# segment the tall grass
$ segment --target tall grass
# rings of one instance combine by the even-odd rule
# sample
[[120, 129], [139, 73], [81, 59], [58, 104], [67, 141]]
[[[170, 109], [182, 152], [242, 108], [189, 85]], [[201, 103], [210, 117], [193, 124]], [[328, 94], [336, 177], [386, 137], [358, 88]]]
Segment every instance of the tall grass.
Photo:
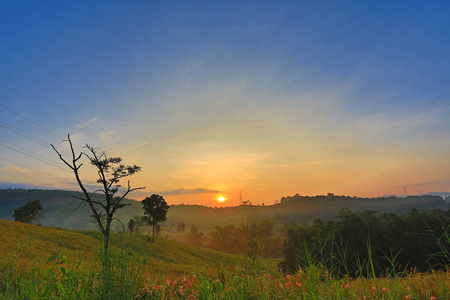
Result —
[[[381, 277], [375, 277], [373, 262], [371, 258], [372, 245], [367, 241], [368, 260], [360, 260], [358, 277], [343, 276], [339, 277], [322, 262], [318, 253], [305, 252], [302, 269], [291, 275], [282, 274], [270, 260], [262, 257], [264, 245], [258, 245], [249, 234], [248, 247], [253, 249], [250, 255], [239, 257], [231, 254], [223, 253], [208, 260], [200, 260], [201, 256], [211, 255], [212, 251], [169, 243], [166, 238], [156, 240], [154, 244], [149, 243], [145, 236], [125, 233], [113, 235], [111, 250], [107, 258], [108, 269], [101, 268], [101, 261], [88, 263], [73, 258], [73, 249], [62, 248], [38, 263], [35, 258], [31, 261], [24, 261], [22, 256], [35, 241], [16, 241], [14, 248], [0, 254], [0, 299], [249, 299], [382, 299], [450, 299], [450, 269], [420, 273], [398, 270], [395, 260], [395, 255], [391, 255], [392, 265], [397, 269]], [[180, 265], [183, 260], [195, 260], [194, 267], [180, 272], [174, 272], [170, 269], [177, 260]], [[190, 247], [191, 251], [183, 256], [175, 247]], [[97, 243], [97, 251], [94, 256], [100, 259], [100, 243]], [[168, 255], [162, 255], [163, 250]], [[33, 239], [32, 234], [28, 238]]]

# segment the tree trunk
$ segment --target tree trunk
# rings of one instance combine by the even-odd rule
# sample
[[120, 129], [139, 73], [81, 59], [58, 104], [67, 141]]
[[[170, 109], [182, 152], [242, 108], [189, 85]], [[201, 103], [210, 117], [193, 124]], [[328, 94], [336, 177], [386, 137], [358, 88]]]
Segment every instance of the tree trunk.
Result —
[[108, 214], [105, 226], [105, 231], [103, 232], [104, 238], [104, 248], [103, 250], [105, 255], [107, 255], [109, 251], [110, 237], [110, 230], [112, 219]]
[[152, 226], [153, 231], [152, 236], [152, 243], [154, 243], [155, 235], [155, 225]]

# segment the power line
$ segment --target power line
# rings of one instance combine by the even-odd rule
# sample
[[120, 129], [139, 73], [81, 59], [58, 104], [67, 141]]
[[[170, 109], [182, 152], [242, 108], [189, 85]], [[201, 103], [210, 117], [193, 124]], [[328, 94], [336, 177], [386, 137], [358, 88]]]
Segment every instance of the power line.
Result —
[[4, 160], [5, 161], [9, 162], [22, 167], [28, 169], [45, 174], [49, 176], [51, 176], [67, 182], [67, 181], [68, 180], [63, 178], [49, 173], [36, 169], [24, 165], [7, 159], [2, 157], [0, 157], [0, 159]]
[[[0, 104], [0, 108], [1, 107], [20, 117], [41, 129], [57, 137], [61, 140], [65, 140], [62, 137], [48, 129], [27, 118], [23, 116], [17, 112]], [[33, 101], [33, 99], [19, 91], [4, 84], [0, 83], [0, 85], [26, 98], [32, 101]], [[59, 105], [51, 100], [47, 97], [45, 97], [35, 92], [28, 88], [24, 87], [24, 88], [33, 93], [50, 102], [54, 105], [60, 107], [61, 111], [64, 111], [65, 114], [66, 112]], [[18, 84], [15, 80], [14, 82], [11, 78], [2, 76], [6, 78], [10, 81], [16, 84]], [[69, 118], [76, 122], [69, 114], [68, 116]], [[80, 149], [82, 148], [76, 145], [75, 146]]]
[[55, 136], [60, 139], [64, 139], [55, 133], [34, 122], [27, 118], [14, 111], [13, 110], [8, 108], [1, 104], [0, 103], [0, 107], [1, 107], [18, 116], [34, 125], [51, 134]]
[[38, 144], [47, 148], [52, 149], [45, 142], [37, 138], [36, 138], [29, 134], [17, 128], [2, 121], [0, 121], [0, 126], [11, 131], [28, 139], [33, 141]]
[[[27, 153], [9, 146], [4, 144], [1, 141], [0, 144], [1, 145], [8, 148], [12, 150], [23, 154], [45, 163], [56, 167], [62, 169], [66, 171], [68, 171], [68, 170], [59, 165], [57, 165], [51, 162], [45, 160], [43, 160], [47, 158], [42, 159], [32, 154]], [[29, 151], [25, 149], [23, 149], [26, 151]], [[30, 150], [29, 152], [31, 152]]]
[[46, 157], [29, 150], [15, 144], [7, 141], [0, 138], [0, 141], [8, 144], [19, 149], [21, 149], [29, 153], [33, 153], [32, 154], [40, 157], [48, 161], [49, 161], [53, 162], [54, 161]]
[[[51, 106], [44, 105], [48, 108], [55, 110], [54, 107], [59, 107], [59, 110], [63, 111], [65, 114], [66, 110], [62, 106], [48, 97], [43, 95], [28, 87], [14, 80], [9, 77], [5, 76], [5, 74], [0, 74], [0, 76], [4, 77], [5, 78], [9, 81], [16, 85], [19, 85], [21, 88], [26, 90], [31, 93], [51, 103], [53, 105]], [[2, 83], [0, 83], [0, 85], [32, 101], [35, 100], [30, 97], [26, 95], [22, 92], [17, 90], [18, 89], [13, 88]], [[77, 122], [75, 119], [73, 119], [69, 114], [68, 116], [72, 121]], [[43, 105], [42, 103], [39, 104]]]
[[[53, 150], [46, 142], [27, 133], [15, 127], [4, 122], [0, 121], [0, 126], [13, 132], [32, 141], [53, 151]], [[5, 142], [14, 146], [18, 148], [22, 148], [24, 150], [39, 156], [41, 156], [33, 152], [11, 143], [3, 140]], [[69, 155], [66, 151], [58, 149], [62, 153]], [[95, 170], [95, 168], [89, 164], [87, 164], [88, 166], [89, 167]], [[92, 180], [92, 176], [88, 176]], [[21, 152], [21, 151], [13, 149], [14, 150], [20, 152]], [[96, 180], [97, 179], [93, 179], [95, 182]], [[50, 159], [46, 158], [44, 158], [48, 160]], [[24, 154], [28, 155], [27, 154], [22, 152]], [[11, 147], [5, 146], [9, 148]], [[57, 166], [61, 168], [63, 167]]]
[[[51, 149], [48, 144], [40, 139], [33, 136], [15, 127], [4, 122], [0, 122], [0, 126], [5, 128], [28, 139], [45, 147]], [[0, 107], [21, 118], [27, 121], [35, 126], [60, 139], [65, 140], [61, 136], [35, 122], [15, 111], [5, 106], [0, 104]], [[18, 83], [10, 78], [3, 75], [6, 78], [11, 82], [17, 85], [21, 85], [25, 89], [34, 94], [42, 98], [51, 103], [55, 106], [59, 106], [64, 113], [67, 113], [59, 105], [48, 98]], [[0, 82], [0, 85], [27, 99], [34, 101], [31, 97], [16, 89], [6, 85]], [[89, 167], [97, 171], [96, 168], [89, 164], [88, 165]], [[66, 152], [61, 150], [61, 153], [72, 156]], [[80, 149], [80, 147], [74, 144], [74, 146]], [[26, 151], [30, 152], [29, 150], [23, 149]], [[24, 154], [30, 156], [28, 154], [21, 152]], [[138, 184], [140, 186], [146, 186], [142, 185]], [[16, 150], [20, 153], [21, 151]]]

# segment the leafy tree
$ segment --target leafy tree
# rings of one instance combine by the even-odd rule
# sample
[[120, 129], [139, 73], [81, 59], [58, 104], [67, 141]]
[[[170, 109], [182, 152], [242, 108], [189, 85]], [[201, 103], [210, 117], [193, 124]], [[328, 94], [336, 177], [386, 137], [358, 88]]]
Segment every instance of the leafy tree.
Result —
[[159, 195], [154, 194], [150, 196], [152, 197], [147, 197], [141, 201], [143, 205], [144, 213], [145, 217], [144, 218], [145, 222], [152, 227], [152, 241], [154, 241], [155, 235], [155, 230], [157, 225], [167, 220], [167, 212], [170, 207], [166, 202], [163, 197]]
[[41, 219], [45, 218], [44, 217], [43, 208], [41, 203], [40, 200], [30, 200], [22, 207], [20, 207], [16, 209], [14, 209], [14, 217], [16, 222], [31, 223], [29, 224], [35, 223], [40, 224]]
[[210, 247], [216, 250], [221, 250], [230, 253], [245, 253], [253, 257], [267, 255], [272, 255], [278, 252], [276, 248], [281, 246], [276, 240], [272, 238], [273, 234], [273, 224], [269, 219], [254, 220], [250, 223], [237, 227], [231, 224], [223, 226], [216, 226], [214, 231], [210, 231], [209, 236], [209, 247]]
[[196, 225], [191, 225], [190, 231], [187, 235], [188, 239], [190, 242], [191, 243], [198, 246], [203, 246], [206, 239], [206, 237], [204, 233], [199, 231], [198, 227], [194, 226]]
[[[121, 203], [129, 193], [135, 190], [142, 189], [145, 187], [132, 188], [129, 180], [121, 195], [117, 195], [120, 187], [119, 182], [122, 179], [135, 174], [142, 169], [136, 165], [126, 165], [122, 164], [122, 158], [118, 157], [108, 157], [104, 151], [100, 151], [96, 148], [87, 144], [83, 147], [88, 151], [75, 154], [74, 147], [69, 135], [66, 141], [70, 147], [71, 157], [69, 160], [65, 159], [55, 147], [51, 145], [54, 150], [62, 161], [71, 169], [79, 186], [83, 193], [83, 197], [72, 196], [82, 201], [80, 204], [89, 205], [96, 223], [103, 236], [104, 241], [103, 250], [105, 255], [108, 254], [110, 242], [110, 235], [111, 225], [116, 211], [129, 204]], [[101, 186], [93, 193], [89, 193], [86, 188], [81, 179], [79, 170], [83, 164], [79, 161], [82, 157], [86, 157], [92, 165], [96, 168], [98, 176], [97, 183]], [[100, 192], [104, 196], [103, 201], [93, 197], [95, 192]]]
[[128, 225], [128, 229], [130, 232], [131, 233], [135, 232], [135, 231], [137, 227], [137, 225], [136, 221], [132, 218], [131, 218], [127, 225]]
[[450, 249], [450, 241], [448, 231], [450, 227], [450, 212], [446, 210], [419, 211], [415, 208], [408, 214], [400, 215], [385, 213], [381, 214], [373, 211], [366, 211], [355, 214], [348, 209], [342, 209], [336, 220], [324, 222], [319, 219], [310, 225], [304, 225], [288, 230], [286, 242], [282, 248], [286, 258], [278, 266], [286, 272], [296, 272], [299, 267], [308, 267], [311, 263], [319, 261], [323, 266], [332, 271], [337, 275], [344, 276], [368, 275], [374, 273], [379, 276], [387, 271], [391, 274], [398, 272], [400, 266], [405, 269], [415, 269], [421, 272], [431, 269], [441, 269], [446, 267], [448, 263], [448, 258], [445, 254], [446, 249]]
[[186, 227], [186, 225], [182, 222], [183, 223], [179, 223], [177, 226], [177, 231], [180, 232], [184, 232]]
[[144, 224], [144, 217], [142, 216], [134, 215], [127, 224], [128, 228], [130, 232], [139, 232], [140, 227]]

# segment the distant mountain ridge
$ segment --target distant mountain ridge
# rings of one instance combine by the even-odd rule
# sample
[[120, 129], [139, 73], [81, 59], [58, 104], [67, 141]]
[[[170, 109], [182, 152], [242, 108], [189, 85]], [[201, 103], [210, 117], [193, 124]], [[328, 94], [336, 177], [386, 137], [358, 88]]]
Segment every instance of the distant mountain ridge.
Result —
[[[163, 226], [167, 228], [183, 222], [187, 226], [195, 225], [202, 230], [212, 230], [216, 225], [221, 226], [228, 224], [246, 224], [250, 219], [259, 218], [267, 218], [276, 224], [282, 224], [287, 221], [291, 221], [307, 223], [311, 222], [318, 218], [325, 219], [334, 219], [342, 208], [348, 208], [356, 212], [368, 210], [391, 213], [409, 213], [413, 208], [420, 209], [450, 209], [450, 199], [444, 200], [442, 196], [449, 195], [450, 193], [430, 193], [425, 195], [401, 197], [390, 196], [374, 198], [363, 198], [344, 196], [337, 196], [332, 194], [319, 196], [302, 196], [298, 195], [281, 198], [280, 203], [268, 206], [256, 205], [249, 205], [234, 207], [214, 208], [197, 205], [172, 205], [168, 213], [168, 220]], [[42, 225], [57, 226], [72, 229], [92, 229], [96, 227], [90, 218], [92, 213], [87, 205], [80, 205], [80, 201], [72, 196], [83, 197], [82, 193], [77, 191], [30, 189], [0, 189], [0, 219], [13, 220], [13, 210], [23, 205], [30, 200], [40, 200], [44, 208], [45, 218]], [[117, 212], [117, 217], [125, 224], [135, 215], [143, 215], [142, 204], [138, 201], [124, 199], [124, 203], [131, 204]], [[120, 224], [114, 229], [119, 229]]]

